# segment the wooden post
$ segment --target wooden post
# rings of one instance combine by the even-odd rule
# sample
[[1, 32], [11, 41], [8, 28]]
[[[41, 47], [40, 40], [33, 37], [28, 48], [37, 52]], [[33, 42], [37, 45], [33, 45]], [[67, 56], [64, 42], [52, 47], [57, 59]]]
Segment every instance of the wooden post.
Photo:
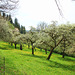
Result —
[[0, 11], [0, 15], [1, 17], [1, 13]]

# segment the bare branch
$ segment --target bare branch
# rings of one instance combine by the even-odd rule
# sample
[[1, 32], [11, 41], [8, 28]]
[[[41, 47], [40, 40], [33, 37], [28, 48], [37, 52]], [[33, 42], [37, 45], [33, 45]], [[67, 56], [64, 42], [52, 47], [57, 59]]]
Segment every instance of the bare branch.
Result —
[[0, 0], [0, 13], [1, 11], [5, 12], [10, 11], [16, 9], [16, 8], [18, 4], [19, 0]]
[[60, 14], [63, 18], [63, 14], [62, 11], [59, 6], [57, 0], [55, 0], [55, 2], [58, 8]]

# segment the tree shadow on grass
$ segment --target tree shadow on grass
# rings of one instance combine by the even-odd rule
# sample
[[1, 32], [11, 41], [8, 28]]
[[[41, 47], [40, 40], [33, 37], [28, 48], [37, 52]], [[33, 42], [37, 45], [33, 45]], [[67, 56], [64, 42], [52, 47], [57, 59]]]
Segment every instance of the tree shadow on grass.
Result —
[[[72, 65], [67, 65], [59, 63], [54, 61], [49, 61], [55, 64], [51, 65], [48, 66], [52, 67], [61, 68], [65, 70], [68, 70], [75, 71], [75, 65], [74, 64]], [[67, 63], [66, 62], [66, 64], [67, 64]]]
[[47, 60], [47, 63], [46, 61], [40, 62], [42, 61], [37, 60], [38, 63], [42, 63], [47, 66], [53, 68], [51, 67], [56, 68], [61, 68], [65, 70], [69, 70], [75, 72], [75, 65], [74, 64], [72, 65], [67, 65], [56, 62], [51, 60]]
[[[27, 54], [22, 54], [20, 55], [26, 56], [39, 58], [43, 58], [41, 59], [44, 61], [36, 60], [38, 63], [42, 63], [47, 66], [50, 67], [57, 68], [61, 68], [65, 70], [69, 70], [74, 72], [75, 70], [75, 65], [73, 64], [74, 65], [69, 65], [65, 64], [67, 65], [63, 64], [50, 60], [46, 60], [48, 61], [44, 60], [47, 58], [44, 56], [40, 56]], [[67, 60], [66, 59], [66, 61], [67, 61]]]
[[[14, 47], [16, 46], [7, 45], [3, 44], [2, 47], [0, 45], [0, 49], [5, 50], [12, 50], [16, 48]], [[18, 47], [15, 49], [19, 49], [19, 47]]]
[[74, 57], [73, 59], [68, 57], [63, 58], [59, 57], [57, 58], [63, 61], [68, 61], [75, 62], [75, 61]]
[[46, 60], [46, 57], [45, 56], [41, 56], [29, 54], [22, 54], [20, 55], [32, 57], [41, 58], [45, 58]]
[[4, 45], [0, 46], [0, 49], [6, 50], [10, 49], [14, 49], [14, 47], [13, 46], [2, 44]]

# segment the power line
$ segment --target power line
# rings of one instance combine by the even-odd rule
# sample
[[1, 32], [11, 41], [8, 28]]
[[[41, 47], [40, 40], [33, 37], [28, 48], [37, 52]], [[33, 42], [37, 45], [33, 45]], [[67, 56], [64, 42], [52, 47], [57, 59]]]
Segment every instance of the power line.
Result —
[[62, 18], [63, 19], [67, 21], [67, 20], [64, 16], [63, 12], [62, 11], [62, 5], [61, 5], [59, 0], [55, 0], [55, 2], [58, 8], [60, 15]]
[[57, 0], [55, 0], [55, 2], [58, 8], [59, 12], [63, 19], [64, 16], [61, 9], [60, 8], [58, 3]]

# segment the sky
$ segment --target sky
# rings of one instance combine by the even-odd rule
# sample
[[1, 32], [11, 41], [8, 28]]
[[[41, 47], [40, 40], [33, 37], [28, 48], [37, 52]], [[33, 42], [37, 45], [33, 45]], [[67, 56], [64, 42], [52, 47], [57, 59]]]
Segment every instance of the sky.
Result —
[[21, 24], [19, 25], [22, 25], [26, 27], [26, 30], [29, 30], [30, 26], [37, 27], [37, 25], [41, 22], [47, 22], [45, 23], [50, 24], [52, 20], [53, 21], [58, 21], [59, 25], [61, 23], [67, 23], [65, 22], [70, 21], [70, 23], [75, 23], [75, 1], [69, 0], [57, 0], [62, 11], [64, 16], [64, 18], [61, 17], [59, 13], [59, 11], [56, 5], [55, 0], [19, 0], [19, 5], [17, 10], [16, 11], [15, 15], [11, 17], [15, 18], [16, 17], [17, 18], [19, 23]]

